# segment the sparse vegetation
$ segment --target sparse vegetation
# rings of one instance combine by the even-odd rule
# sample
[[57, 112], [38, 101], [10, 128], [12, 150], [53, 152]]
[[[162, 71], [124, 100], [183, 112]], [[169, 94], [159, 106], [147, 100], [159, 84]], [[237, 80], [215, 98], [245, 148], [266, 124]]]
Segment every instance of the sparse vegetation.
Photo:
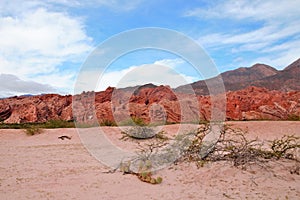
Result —
[[[167, 138], [165, 131], [155, 132], [155, 127], [139, 126], [130, 127], [127, 131], [123, 132], [124, 136], [120, 139], [125, 140], [130, 139], [138, 143], [138, 158], [121, 164], [119, 169], [125, 174], [132, 174], [137, 176], [139, 180], [152, 184], [158, 184], [162, 182], [162, 177], [154, 177], [152, 169], [156, 169], [159, 164], [182, 162], [194, 162], [198, 167], [202, 167], [211, 162], [215, 162], [224, 161], [232, 163], [233, 166], [245, 169], [252, 165], [256, 165], [266, 168], [268, 161], [276, 161], [280, 159], [287, 159], [295, 161], [295, 167], [287, 169], [292, 174], [299, 175], [300, 167], [300, 162], [299, 158], [300, 138], [294, 135], [284, 135], [283, 137], [272, 140], [267, 143], [256, 139], [249, 140], [246, 136], [248, 132], [238, 129], [234, 129], [229, 126], [225, 126], [221, 132], [221, 136], [211, 152], [208, 152], [207, 156], [201, 158], [200, 153], [203, 144], [203, 140], [210, 128], [208, 123], [204, 123], [197, 129], [182, 135], [178, 135], [173, 139]], [[26, 134], [31, 136], [42, 133], [44, 128], [70, 128], [75, 127], [75, 123], [72, 121], [51, 120], [44, 123], [4, 124], [0, 122], [0, 128], [8, 128], [23, 129]], [[105, 121], [100, 125], [110, 126], [114, 126], [115, 122]], [[136, 172], [131, 171], [131, 166], [135, 166]], [[167, 146], [171, 141], [175, 142], [171, 145]], [[145, 124], [140, 120], [136, 120], [140, 123]], [[174, 159], [179, 156], [178, 160]]]
[[30, 136], [39, 134], [43, 132], [43, 129], [47, 129], [64, 128], [74, 128], [75, 126], [74, 122], [72, 121], [55, 120], [51, 120], [44, 123], [18, 123], [10, 124], [0, 123], [0, 129], [24, 129], [24, 132], [28, 135]]
[[[194, 162], [199, 167], [203, 167], [206, 163], [213, 162], [226, 161], [231, 163], [235, 166], [245, 170], [251, 165], [255, 165], [266, 168], [269, 161], [276, 161], [280, 159], [288, 159], [294, 161], [296, 165], [292, 169], [288, 169], [291, 174], [299, 174], [299, 158], [296, 152], [300, 147], [300, 138], [293, 135], [285, 135], [281, 138], [272, 140], [268, 144], [258, 140], [257, 138], [250, 140], [246, 138], [246, 132], [239, 129], [234, 129], [228, 126], [223, 129], [219, 140], [215, 145], [212, 151], [208, 153], [206, 157], [200, 157], [200, 151], [202, 147], [202, 142], [206, 134], [209, 132], [210, 128], [208, 124], [205, 124], [199, 128], [184, 135], [178, 135], [173, 139], [174, 143], [173, 145], [167, 147], [163, 153], [161, 148], [164, 148], [168, 143], [170, 139], [163, 136], [165, 136], [164, 132], [161, 133], [163, 137], [148, 139], [141, 144], [135, 139], [139, 144], [138, 157], [134, 162], [140, 162], [138, 173], [134, 173], [130, 171], [131, 164], [137, 164], [129, 162], [121, 171], [136, 175], [141, 181], [153, 184], [158, 184], [162, 179], [159, 177], [153, 179], [151, 169], [162, 161], [160, 159], [168, 159], [173, 156], [174, 152], [172, 152], [173, 147], [177, 148], [177, 155], [181, 156], [178, 160], [174, 160], [174, 162]], [[169, 161], [161, 163], [168, 163]]]
[[99, 125], [100, 123], [100, 126], [117, 126], [116, 122], [115, 121], [107, 120], [102, 120], [104, 121], [100, 121]]
[[162, 181], [162, 179], [159, 175], [157, 178], [154, 178], [152, 172], [151, 173], [151, 168], [152, 166], [151, 161], [148, 160], [140, 164], [139, 171], [137, 174], [138, 177], [141, 181], [153, 184], [160, 184]]
[[300, 121], [300, 115], [289, 115], [288, 118], [289, 121]]
[[40, 125], [40, 128], [46, 128], [50, 129], [57, 128], [74, 128], [75, 126], [74, 122], [72, 121], [56, 120], [50, 120]]
[[140, 139], [146, 139], [153, 138], [165, 141], [169, 139], [164, 131], [159, 131], [157, 134], [155, 131], [152, 127], [139, 126], [135, 126], [133, 127], [121, 132], [123, 135], [121, 138], [121, 140], [135, 139], [139, 140]]
[[146, 123], [145, 123], [143, 119], [136, 117], [132, 117], [128, 119], [120, 122], [119, 121], [118, 125], [123, 126], [145, 126], [148, 124]]
[[53, 129], [54, 128], [74, 128], [75, 126], [74, 122], [73, 121], [55, 120], [49, 120], [49, 121], [42, 123], [14, 123], [12, 124], [0, 123], [0, 129], [26, 129], [30, 127], [34, 127], [42, 129], [45, 128]]
[[200, 159], [199, 153], [202, 144], [202, 140], [205, 135], [205, 129], [197, 130], [191, 146], [184, 152], [184, 156], [181, 160], [195, 161], [197, 165], [201, 167], [207, 162], [227, 161], [232, 162], [234, 166], [238, 167], [242, 166], [242, 169], [246, 169], [247, 166], [254, 164], [261, 165], [266, 162], [272, 159], [276, 159], [277, 160], [281, 158], [294, 160], [299, 163], [299, 159], [295, 153], [298, 148], [300, 148], [300, 142], [299, 137], [292, 135], [285, 135], [281, 138], [270, 141], [270, 144], [266, 145], [262, 142], [257, 139], [249, 140], [245, 137], [245, 132], [241, 130], [237, 129], [233, 129], [227, 126], [222, 133], [221, 137], [214, 147], [213, 151], [209, 153], [206, 157]]
[[270, 144], [271, 152], [269, 152], [270, 156], [278, 159], [283, 158], [291, 159], [295, 159], [295, 156], [293, 152], [295, 150], [298, 148], [300, 148], [300, 144], [299, 140], [300, 138], [293, 135], [284, 135], [282, 138], [271, 141]]
[[42, 133], [42, 129], [38, 127], [34, 126], [30, 126], [25, 129], [25, 133], [29, 136], [37, 135], [38, 134]]
[[131, 162], [129, 161], [120, 164], [120, 171], [124, 173], [122, 174], [129, 174], [136, 175], [141, 181], [152, 184], [159, 184], [161, 183], [163, 179], [159, 176], [155, 178], [154, 179], [153, 174], [151, 170], [152, 165], [150, 160], [145, 160], [147, 161], [141, 161], [139, 167], [138, 172], [136, 173], [130, 170], [130, 168]]
[[[160, 184], [163, 179], [159, 176], [155, 178], [152, 171], [153, 169], [152, 156], [157, 154], [160, 148], [166, 145], [169, 139], [164, 131], [161, 131], [156, 134], [152, 127], [136, 126], [123, 133], [124, 135], [120, 140], [126, 140], [130, 139], [138, 143], [138, 148], [137, 152], [138, 156], [135, 160], [125, 162], [120, 164], [120, 171], [126, 174], [132, 174], [137, 176], [141, 181], [146, 182], [152, 184]], [[137, 172], [133, 172], [130, 168], [135, 168], [137, 165]], [[147, 137], [150, 132], [152, 138], [144, 138], [145, 134]]]

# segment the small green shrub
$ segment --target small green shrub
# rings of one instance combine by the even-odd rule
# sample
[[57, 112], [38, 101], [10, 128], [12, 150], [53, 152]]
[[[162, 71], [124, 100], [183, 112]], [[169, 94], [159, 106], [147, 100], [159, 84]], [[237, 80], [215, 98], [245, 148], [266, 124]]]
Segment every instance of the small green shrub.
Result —
[[156, 183], [159, 184], [162, 182], [162, 178], [161, 177], [157, 177], [156, 179]]
[[117, 126], [116, 122], [108, 120], [102, 120], [104, 121], [100, 121], [100, 126]]
[[155, 138], [160, 140], [165, 141], [169, 140], [169, 139], [166, 132], [165, 131], [162, 131], [158, 132], [155, 136]]
[[132, 119], [135, 124], [136, 125], [140, 126], [144, 126], [147, 125], [144, 121], [143, 119], [135, 117], [132, 118]]
[[142, 161], [139, 166], [139, 169], [137, 173], [133, 172], [130, 168], [131, 166], [131, 161], [123, 162], [121, 162], [119, 168], [122, 173], [123, 171], [123, 174], [129, 174], [136, 175], [141, 181], [152, 184], [159, 184], [162, 182], [162, 178], [160, 177], [154, 178], [152, 172], [151, 173], [151, 168], [152, 166], [151, 161], [147, 160], [146, 161]]
[[150, 160], [146, 160], [145, 162], [140, 163], [139, 170], [139, 172], [137, 174], [138, 177], [141, 181], [146, 182], [152, 184], [160, 184], [162, 182], [162, 178], [160, 177], [154, 178], [152, 173], [151, 172], [152, 164]]
[[143, 119], [136, 117], [132, 117], [128, 119], [120, 122], [119, 123], [118, 125], [123, 126], [143, 126], [147, 125], [144, 121]]
[[36, 135], [42, 133], [42, 129], [38, 128], [40, 127], [32, 126], [30, 126], [26, 128], [25, 131], [28, 136], [31, 136]]
[[294, 115], [289, 115], [288, 118], [288, 120], [293, 121], [300, 121], [300, 115], [296, 115], [292, 114]]

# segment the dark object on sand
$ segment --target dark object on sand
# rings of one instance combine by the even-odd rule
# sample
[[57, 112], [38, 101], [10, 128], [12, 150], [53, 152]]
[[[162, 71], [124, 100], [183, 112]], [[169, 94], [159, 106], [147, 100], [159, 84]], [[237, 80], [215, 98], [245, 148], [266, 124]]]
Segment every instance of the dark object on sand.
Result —
[[71, 137], [69, 136], [64, 135], [57, 138], [62, 140], [67, 139], [71, 140]]

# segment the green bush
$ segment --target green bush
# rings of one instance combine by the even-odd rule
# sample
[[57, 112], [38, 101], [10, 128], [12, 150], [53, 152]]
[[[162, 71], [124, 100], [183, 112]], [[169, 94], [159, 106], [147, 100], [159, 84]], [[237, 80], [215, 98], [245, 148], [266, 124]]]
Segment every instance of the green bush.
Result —
[[293, 121], [300, 121], [300, 116], [296, 115], [292, 114], [294, 115], [289, 115], [288, 118], [288, 120]]
[[147, 125], [144, 121], [143, 119], [135, 117], [133, 117], [126, 120], [122, 121], [117, 125], [124, 126], [134, 126], [138, 125], [139, 126], [143, 126]]
[[28, 136], [30, 136], [42, 133], [42, 129], [38, 128], [40, 127], [32, 126], [30, 126], [26, 128], [25, 131]]
[[108, 120], [104, 120], [100, 122], [100, 126], [117, 126], [116, 122]]

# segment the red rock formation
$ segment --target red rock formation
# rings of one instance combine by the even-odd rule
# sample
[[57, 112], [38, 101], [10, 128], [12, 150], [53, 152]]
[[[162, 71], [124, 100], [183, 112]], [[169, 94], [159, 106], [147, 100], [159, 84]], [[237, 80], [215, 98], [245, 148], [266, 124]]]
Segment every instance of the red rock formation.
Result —
[[[43, 95], [28, 97], [14, 97], [0, 100], [0, 120], [6, 123], [43, 122], [53, 119], [70, 120], [75, 119], [80, 122], [90, 123], [111, 121], [124, 122], [132, 117], [140, 118], [147, 122], [167, 121], [168, 122], [195, 122], [200, 119], [203, 120], [210, 120], [211, 116], [211, 100], [210, 96], [193, 96], [189, 94], [175, 93], [167, 86], [162, 86], [154, 87], [147, 87], [127, 89], [121, 89], [109, 88], [105, 91], [101, 92], [86, 92], [73, 97], [74, 114], [72, 111], [72, 96], [62, 96], [54, 94]], [[252, 86], [245, 89], [237, 91], [230, 91], [226, 93], [227, 102], [226, 115], [226, 120], [258, 120], [263, 119], [284, 120], [300, 116], [300, 91], [285, 92], [272, 90]]]
[[300, 91], [287, 92], [275, 91], [270, 91], [264, 88], [260, 88], [252, 86], [243, 90], [232, 92], [227, 92], [227, 119], [232, 120], [243, 120], [266, 119], [277, 120], [281, 119], [285, 120], [290, 118], [293, 116], [300, 116]]
[[46, 94], [48, 95], [43, 95], [28, 97], [14, 97], [0, 100], [0, 107], [6, 106], [10, 107], [10, 111], [6, 111], [6, 117], [1, 119], [6, 123], [13, 123], [36, 122], [45, 122], [52, 119], [71, 120], [72, 118], [72, 112], [71, 108], [72, 96], [70, 95], [66, 96], [62, 96], [55, 94]]

